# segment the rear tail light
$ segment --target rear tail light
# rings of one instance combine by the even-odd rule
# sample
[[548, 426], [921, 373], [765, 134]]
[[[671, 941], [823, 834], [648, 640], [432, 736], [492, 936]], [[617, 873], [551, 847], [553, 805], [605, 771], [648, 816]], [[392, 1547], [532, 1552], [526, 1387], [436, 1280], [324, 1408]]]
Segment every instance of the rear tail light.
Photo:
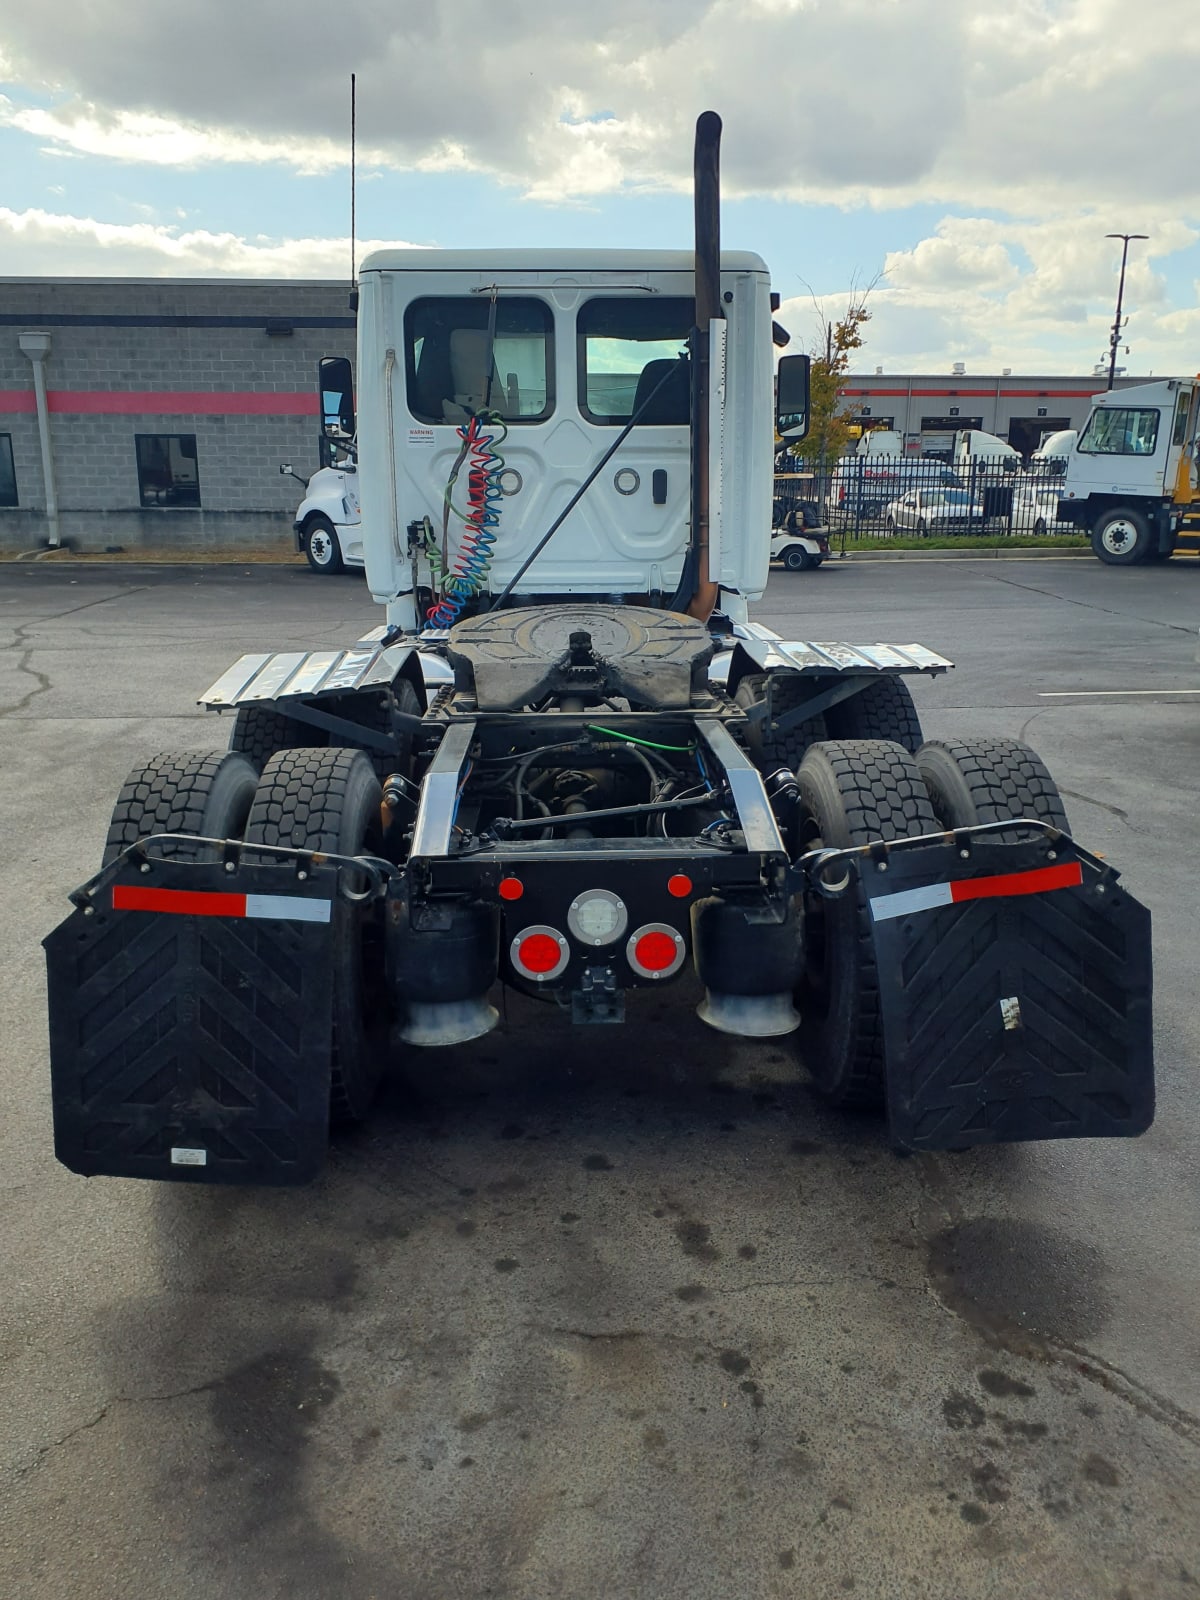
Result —
[[671, 976], [678, 971], [686, 956], [686, 944], [681, 934], [666, 924], [646, 924], [634, 931], [626, 944], [626, 954], [630, 967], [642, 978], [657, 979]]
[[556, 928], [540, 925], [531, 925], [516, 935], [510, 943], [510, 958], [513, 966], [521, 975], [535, 982], [543, 982], [555, 979], [564, 971], [569, 959], [569, 947], [566, 939]]

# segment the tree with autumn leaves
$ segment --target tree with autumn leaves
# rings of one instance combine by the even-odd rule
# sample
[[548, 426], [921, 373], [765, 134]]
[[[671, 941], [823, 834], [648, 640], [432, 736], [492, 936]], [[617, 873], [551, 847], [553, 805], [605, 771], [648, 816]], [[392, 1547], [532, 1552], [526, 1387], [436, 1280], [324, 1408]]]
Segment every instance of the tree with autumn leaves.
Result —
[[871, 315], [866, 303], [873, 283], [861, 290], [853, 289], [845, 312], [836, 320], [830, 319], [817, 302], [819, 329], [811, 351], [809, 430], [806, 437], [790, 447], [793, 456], [809, 463], [832, 463], [839, 459], [851, 444], [850, 421], [842, 406], [841, 388], [849, 371], [852, 355], [865, 344], [864, 328]]

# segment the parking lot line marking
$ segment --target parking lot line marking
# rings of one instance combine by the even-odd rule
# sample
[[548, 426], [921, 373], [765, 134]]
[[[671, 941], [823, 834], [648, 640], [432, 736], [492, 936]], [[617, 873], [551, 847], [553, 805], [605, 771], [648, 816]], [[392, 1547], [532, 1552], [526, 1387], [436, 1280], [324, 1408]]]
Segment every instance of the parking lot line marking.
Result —
[[1084, 691], [1056, 691], [1038, 692], [1038, 697], [1045, 698], [1072, 697], [1101, 697], [1155, 695], [1191, 695], [1200, 694], [1200, 688], [1183, 688], [1179, 689], [1160, 688], [1156, 689]]

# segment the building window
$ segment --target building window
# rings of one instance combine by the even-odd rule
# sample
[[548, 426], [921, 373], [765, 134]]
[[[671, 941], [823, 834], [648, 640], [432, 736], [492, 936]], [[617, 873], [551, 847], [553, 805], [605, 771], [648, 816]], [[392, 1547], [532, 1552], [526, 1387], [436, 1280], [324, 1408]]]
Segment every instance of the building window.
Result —
[[196, 436], [192, 434], [138, 434], [135, 438], [139, 483], [140, 502], [143, 507], [199, 508], [200, 504]]
[[18, 503], [17, 490], [11, 436], [7, 434], [0, 434], [0, 507], [16, 507]]
[[1159, 409], [1114, 407], [1099, 407], [1092, 415], [1077, 445], [1078, 453], [1151, 455], [1155, 451], [1160, 414]]
[[642, 419], [645, 424], [688, 426], [691, 390], [686, 366], [680, 362], [696, 314], [691, 298], [667, 297], [648, 300], [625, 298], [593, 298], [580, 309], [577, 325], [579, 400], [581, 413], [594, 423], [623, 426], [657, 384], [666, 379]]
[[500, 297], [496, 303], [490, 375], [485, 370], [491, 304], [486, 296], [423, 299], [412, 302], [405, 311], [405, 350], [407, 395], [411, 414], [421, 422], [462, 425], [474, 414], [485, 410], [498, 415], [508, 424], [545, 420], [553, 410], [553, 319], [549, 306], [536, 298]]

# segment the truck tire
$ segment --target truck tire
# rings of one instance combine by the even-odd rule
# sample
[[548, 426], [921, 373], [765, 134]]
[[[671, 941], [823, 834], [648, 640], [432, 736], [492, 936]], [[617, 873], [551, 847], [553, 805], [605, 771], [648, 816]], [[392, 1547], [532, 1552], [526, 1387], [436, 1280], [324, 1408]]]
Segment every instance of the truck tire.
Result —
[[[130, 773], [115, 804], [101, 863], [108, 865], [127, 847], [151, 833], [188, 833], [211, 838], [241, 838], [254, 795], [258, 775], [246, 757], [234, 752], [159, 754]], [[181, 860], [213, 859], [217, 853], [211, 847], [177, 842], [160, 846], [155, 853]]]
[[1091, 532], [1092, 550], [1099, 559], [1107, 564], [1125, 565], [1138, 563], [1146, 559], [1149, 552], [1150, 534], [1148, 519], [1143, 512], [1131, 506], [1118, 506], [1105, 511], [1097, 520]]
[[[261, 843], [350, 855], [378, 853], [382, 789], [368, 756], [360, 749], [307, 747], [277, 751], [266, 763], [251, 806], [245, 834], [246, 844]], [[384, 970], [382, 929], [371, 918], [368, 907], [338, 897], [333, 908], [333, 1000], [331, 1116], [338, 1123], [360, 1122], [369, 1109], [384, 1063], [390, 1014]]]
[[[762, 770], [768, 772], [783, 766], [794, 773], [809, 746], [828, 737], [825, 718], [818, 715], [794, 724], [781, 732], [770, 732], [762, 722], [752, 724], [746, 742]], [[752, 674], [741, 679], [734, 694], [735, 703], [745, 710], [764, 700], [767, 674]], [[798, 679], [781, 676], [774, 686], [773, 703], [778, 711], [785, 712], [796, 707], [802, 701], [801, 686]]]
[[243, 753], [259, 773], [272, 754], [279, 750], [313, 745], [320, 737], [320, 731], [267, 705], [245, 705], [237, 709], [229, 746], [230, 750]]
[[314, 513], [306, 522], [304, 532], [304, 549], [310, 567], [316, 572], [327, 575], [340, 573], [345, 569], [336, 529], [328, 517], [321, 513]]
[[1021, 817], [1045, 821], [1067, 833], [1070, 826], [1059, 791], [1039, 755], [1019, 741], [1002, 738], [984, 738], [972, 740], [932, 740], [922, 746], [915, 759], [939, 824], [945, 828], [957, 828]]
[[[802, 1022], [797, 1036], [804, 1062], [820, 1094], [833, 1106], [850, 1109], [878, 1109], [885, 1099], [884, 1038], [870, 915], [865, 894], [856, 874], [840, 897], [807, 896], [805, 911], [805, 969], [795, 995]], [[829, 741], [812, 747], [799, 767], [802, 848], [858, 846], [877, 839], [890, 840], [937, 831], [937, 821], [912, 755], [894, 743], [874, 740]]]
[[860, 692], [830, 708], [824, 715], [830, 738], [845, 740], [887, 740], [898, 744], [914, 755], [924, 741], [921, 726], [908, 684], [895, 674], [882, 674], [868, 682]]

